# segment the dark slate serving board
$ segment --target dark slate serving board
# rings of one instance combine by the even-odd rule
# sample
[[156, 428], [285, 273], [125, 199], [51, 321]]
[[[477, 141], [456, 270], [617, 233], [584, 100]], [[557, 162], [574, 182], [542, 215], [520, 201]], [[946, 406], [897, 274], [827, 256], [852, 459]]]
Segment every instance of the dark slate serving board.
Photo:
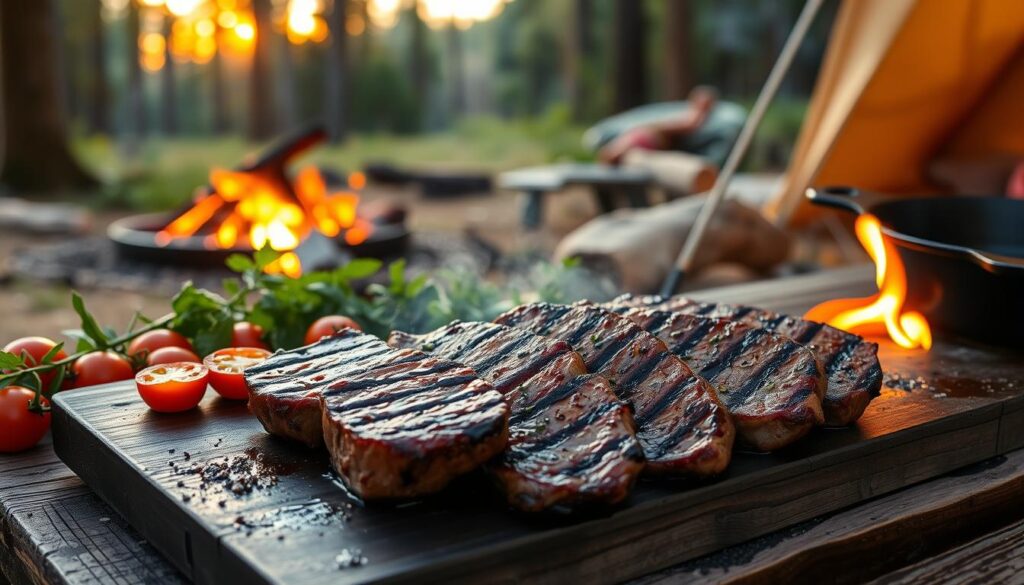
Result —
[[[362, 506], [348, 496], [330, 472], [326, 456], [267, 436], [243, 405], [208, 396], [198, 410], [177, 416], [150, 413], [128, 382], [57, 395], [53, 424], [54, 446], [61, 459], [137, 529], [183, 573], [198, 583], [254, 582], [287, 583], [454, 580], [517, 580], [610, 582], [641, 575], [924, 480], [962, 466], [1024, 446], [1024, 368], [1018, 355], [940, 343], [929, 353], [909, 352], [884, 344], [882, 353], [888, 384], [855, 428], [819, 430], [789, 449], [772, 455], [737, 453], [728, 472], [717, 481], [701, 485], [667, 481], [642, 481], [627, 505], [613, 511], [582, 517], [533, 517], [507, 511], [482, 477], [471, 477], [434, 499], [396, 506]], [[263, 486], [237, 496], [227, 484], [211, 481], [201, 490], [202, 477], [186, 470], [228, 458], [255, 468], [245, 476]]]

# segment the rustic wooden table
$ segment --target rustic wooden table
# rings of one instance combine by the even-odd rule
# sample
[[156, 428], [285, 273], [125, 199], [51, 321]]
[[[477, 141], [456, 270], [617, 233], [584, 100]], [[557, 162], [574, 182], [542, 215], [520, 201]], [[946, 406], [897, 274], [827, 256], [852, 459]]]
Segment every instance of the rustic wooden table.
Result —
[[[715, 583], [735, 581], [798, 581], [916, 583], [957, 582], [1009, 582], [1024, 576], [1024, 450], [1016, 451], [792, 527], [640, 579], [641, 583], [680, 582]], [[161, 556], [57, 459], [47, 442], [25, 453], [0, 457], [0, 583], [150, 583], [176, 583], [184, 580]], [[872, 291], [871, 267], [859, 267], [810, 276], [708, 291], [702, 295], [729, 302], [745, 302], [785, 311], [796, 311], [828, 297], [865, 295]]]

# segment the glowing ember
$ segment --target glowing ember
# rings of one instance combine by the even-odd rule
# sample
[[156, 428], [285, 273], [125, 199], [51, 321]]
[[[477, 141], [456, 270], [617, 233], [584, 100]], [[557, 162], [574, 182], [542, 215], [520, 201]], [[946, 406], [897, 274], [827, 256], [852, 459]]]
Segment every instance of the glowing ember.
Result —
[[880, 291], [872, 297], [856, 299], [843, 299], [827, 301], [812, 308], [804, 317], [810, 320], [824, 322], [847, 331], [866, 334], [886, 332], [893, 341], [902, 347], [931, 349], [932, 341], [930, 328], [923, 315], [914, 311], [903, 311], [907, 290], [906, 274], [901, 260], [894, 246], [882, 237], [880, 221], [874, 215], [862, 214], [856, 221], [855, 229], [857, 237], [876, 265], [876, 282]]
[[355, 246], [365, 242], [372, 232], [373, 224], [357, 216], [359, 196], [349, 191], [329, 193], [323, 178], [315, 167], [307, 167], [298, 174], [290, 189], [259, 173], [213, 169], [210, 175], [211, 191], [200, 196], [190, 208], [173, 220], [154, 237], [159, 246], [168, 246], [175, 238], [202, 237], [205, 245], [212, 249], [229, 249], [239, 247], [258, 249], [268, 246], [277, 251], [286, 252], [274, 263], [266, 268], [268, 272], [297, 276], [303, 271], [298, 256], [292, 252], [314, 229], [329, 237], [342, 237], [348, 245]]

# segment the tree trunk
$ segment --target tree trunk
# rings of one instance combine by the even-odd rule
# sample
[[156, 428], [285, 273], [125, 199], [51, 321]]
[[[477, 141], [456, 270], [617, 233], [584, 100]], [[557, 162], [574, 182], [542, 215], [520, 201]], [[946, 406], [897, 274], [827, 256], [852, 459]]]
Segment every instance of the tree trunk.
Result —
[[171, 52], [171, 17], [164, 17], [163, 33], [166, 40], [165, 51], [165, 62], [161, 72], [161, 129], [164, 135], [169, 136], [177, 135], [178, 130], [177, 91], [175, 65]]
[[[230, 129], [228, 109], [226, 102], [223, 55], [219, 45], [210, 63], [211, 69], [212, 130], [215, 135], [223, 135]], [[218, 34], [220, 29], [218, 25]]]
[[452, 21], [446, 30], [448, 71], [449, 75], [449, 116], [451, 120], [457, 119], [465, 110], [466, 101], [465, 94], [463, 53], [461, 32]]
[[643, 3], [636, 0], [614, 0], [613, 43], [614, 107], [616, 111], [623, 111], [646, 103], [646, 93], [645, 25], [643, 10]]
[[255, 22], [256, 34], [251, 67], [250, 88], [249, 137], [254, 140], [264, 140], [272, 137], [276, 129], [276, 123], [273, 106], [273, 88], [270, 69], [272, 41], [271, 5], [269, 0], [253, 0], [252, 7]]
[[129, 2], [127, 10], [128, 35], [129, 39], [128, 48], [126, 52], [128, 69], [128, 96], [127, 101], [129, 134], [133, 140], [138, 140], [145, 136], [147, 128], [143, 88], [143, 78], [142, 71], [139, 61], [140, 54], [137, 47], [140, 35], [140, 14], [135, 2]]
[[92, 44], [90, 55], [92, 84], [92, 91], [89, 121], [90, 132], [108, 134], [110, 130], [109, 101], [110, 95], [109, 86], [106, 76], [106, 45], [105, 28], [101, 12], [103, 3], [99, 0], [93, 0], [90, 15], [93, 20], [91, 24]]
[[667, 0], [665, 30], [666, 51], [665, 56], [665, 98], [669, 100], [680, 100], [685, 99], [695, 84], [693, 45], [692, 33], [693, 27], [693, 0]]
[[348, 111], [350, 88], [348, 53], [348, 37], [346, 29], [347, 0], [334, 0], [333, 8], [328, 18], [330, 43], [327, 68], [325, 111], [328, 131], [331, 142], [340, 144], [348, 134]]
[[54, 41], [60, 37], [54, 27], [56, 19], [52, 0], [3, 0], [0, 4], [0, 58], [2, 69], [5, 156], [0, 181], [19, 191], [51, 191], [95, 187], [98, 182], [78, 164], [69, 150], [65, 116], [60, 101], [56, 75], [58, 50]]
[[571, 25], [565, 51], [565, 73], [566, 93], [568, 97], [573, 118], [577, 121], [585, 119], [586, 103], [586, 93], [584, 79], [584, 73], [586, 60], [593, 47], [591, 24], [593, 8], [591, 0], [574, 0], [572, 4]]
[[293, 56], [291, 43], [285, 35], [274, 35], [273, 40], [279, 59], [275, 61], [273, 86], [276, 91], [276, 123], [278, 127], [290, 131], [298, 121], [298, 108], [295, 90], [296, 86], [293, 63]]
[[429, 101], [429, 63], [427, 50], [427, 35], [426, 26], [414, 5], [406, 11], [411, 19], [411, 37], [409, 45], [409, 56], [408, 61], [409, 73], [416, 102], [419, 120], [421, 127]]

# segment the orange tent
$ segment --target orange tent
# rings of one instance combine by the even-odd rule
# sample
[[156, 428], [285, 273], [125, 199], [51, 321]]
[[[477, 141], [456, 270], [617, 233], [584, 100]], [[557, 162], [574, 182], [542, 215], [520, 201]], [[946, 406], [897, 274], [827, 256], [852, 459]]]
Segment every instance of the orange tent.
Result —
[[840, 8], [819, 78], [782, 187], [767, 211], [780, 223], [805, 221], [813, 214], [802, 193], [811, 184], [846, 184], [868, 189], [899, 193], [936, 191], [928, 180], [927, 165], [937, 156], [961, 159], [999, 155], [1024, 156], [1024, 0], [846, 0]]

